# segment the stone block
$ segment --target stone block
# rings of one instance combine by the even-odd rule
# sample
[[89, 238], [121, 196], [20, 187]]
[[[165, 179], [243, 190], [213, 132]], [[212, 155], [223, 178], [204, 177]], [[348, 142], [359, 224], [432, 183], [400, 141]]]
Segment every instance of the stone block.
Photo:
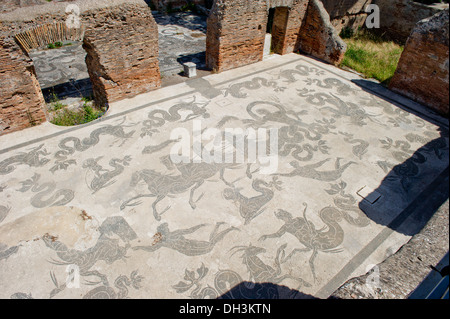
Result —
[[197, 75], [197, 67], [195, 63], [191, 62], [188, 62], [183, 64], [184, 70], [184, 75], [189, 78], [196, 77]]

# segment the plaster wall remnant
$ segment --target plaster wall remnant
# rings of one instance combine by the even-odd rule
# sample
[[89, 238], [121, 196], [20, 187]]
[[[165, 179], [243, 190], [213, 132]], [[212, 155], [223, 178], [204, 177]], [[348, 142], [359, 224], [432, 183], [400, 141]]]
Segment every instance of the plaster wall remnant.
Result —
[[428, 106], [432, 109], [445, 116], [449, 116], [449, 10], [447, 9], [431, 17], [423, 20], [418, 23], [412, 32], [406, 44], [395, 74], [390, 83], [390, 89]]

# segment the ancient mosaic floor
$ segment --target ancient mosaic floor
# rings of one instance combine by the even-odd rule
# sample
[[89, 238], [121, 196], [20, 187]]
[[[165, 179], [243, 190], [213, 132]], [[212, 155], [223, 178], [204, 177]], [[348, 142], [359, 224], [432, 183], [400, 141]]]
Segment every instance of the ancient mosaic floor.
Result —
[[[113, 104], [107, 116], [99, 121], [75, 128], [56, 128], [49, 123], [0, 138], [0, 298], [215, 298], [225, 294], [229, 297], [299, 298], [308, 295], [325, 298], [351, 277], [359, 276], [397, 250], [411, 238], [408, 208], [448, 166], [448, 130], [368, 92], [348, 80], [355, 76], [308, 58], [291, 54], [234, 70], [191, 81]], [[272, 175], [262, 175], [259, 164], [175, 164], [168, 155], [175, 142], [171, 132], [182, 127], [192, 133], [194, 123], [201, 123], [202, 128], [279, 128], [278, 170]]]

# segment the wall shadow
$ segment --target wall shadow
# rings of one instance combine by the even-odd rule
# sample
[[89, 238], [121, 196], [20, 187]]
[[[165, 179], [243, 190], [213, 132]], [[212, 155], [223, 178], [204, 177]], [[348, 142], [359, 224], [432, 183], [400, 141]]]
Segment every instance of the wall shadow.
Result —
[[[206, 33], [207, 29], [207, 16], [201, 13], [197, 12], [188, 11], [186, 12], [174, 12], [169, 14], [162, 12], [158, 12], [158, 14], [152, 14], [157, 24], [165, 26], [170, 25], [176, 25], [184, 27], [192, 31], [197, 31], [201, 32]], [[188, 19], [185, 17], [189, 17]]]
[[[385, 171], [386, 175], [377, 188], [366, 197], [371, 200], [362, 199], [359, 203], [359, 208], [375, 223], [388, 227], [396, 232], [411, 236], [416, 235], [428, 222], [434, 214], [449, 198], [449, 135], [448, 120], [417, 104], [413, 109], [394, 100], [395, 96], [389, 97], [390, 93], [394, 94], [379, 84], [364, 80], [354, 80], [353, 82], [372, 95], [375, 95], [411, 114], [416, 116], [427, 122], [438, 126], [439, 137], [435, 137], [415, 151], [409, 151], [409, 147], [415, 142], [422, 143], [422, 135], [412, 133], [405, 137], [399, 135], [398, 140], [384, 141], [384, 146], [391, 151], [393, 157], [392, 162], [401, 163], [393, 166], [388, 160], [380, 160], [376, 164]], [[371, 201], [381, 195], [381, 197], [372, 204]], [[379, 141], [383, 140], [383, 136], [379, 136]]]
[[55, 95], [57, 96], [58, 100], [62, 100], [68, 98], [74, 98], [89, 97], [93, 95], [93, 87], [90, 78], [85, 78], [87, 79], [74, 80], [51, 87], [42, 89], [42, 93], [47, 104], [53, 101]]
[[254, 299], [252, 300], [264, 299], [318, 299], [311, 295], [303, 293], [297, 290], [284, 286], [271, 283], [257, 283], [245, 281], [239, 284], [231, 289], [227, 292], [217, 298], [218, 299]]
[[[440, 115], [434, 111], [421, 104], [410, 99], [410, 98], [394, 92], [384, 85], [377, 82], [372, 81], [364, 79], [355, 79], [350, 81], [359, 87], [364, 91], [372, 95], [374, 95], [386, 101], [407, 112], [419, 117], [424, 120], [431, 123], [436, 124], [448, 130], [449, 124], [449, 119], [444, 117]], [[399, 102], [400, 99], [403, 103]], [[409, 104], [408, 106], [404, 104]]]

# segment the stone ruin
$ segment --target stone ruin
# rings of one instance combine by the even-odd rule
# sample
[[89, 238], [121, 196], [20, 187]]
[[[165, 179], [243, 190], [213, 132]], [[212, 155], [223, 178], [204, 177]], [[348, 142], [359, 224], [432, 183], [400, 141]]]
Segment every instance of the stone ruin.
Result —
[[[14, 132], [47, 121], [45, 103], [32, 61], [28, 55], [29, 51], [51, 42], [78, 39], [83, 41], [83, 47], [87, 53], [86, 62], [96, 102], [104, 105], [156, 89], [162, 85], [158, 61], [158, 27], [152, 15], [151, 7], [183, 6], [192, 2], [183, 0], [107, 0], [95, 1], [87, 0], [57, 1], [53, 3], [37, 0], [24, 1], [24, 6], [18, 6], [15, 1], [4, 1], [0, 9], [0, 105], [1, 111], [0, 126], [2, 133]], [[220, 72], [263, 60], [269, 14], [273, 14], [272, 39], [272, 51], [280, 55], [296, 52], [304, 53], [337, 66], [344, 56], [347, 47], [337, 33], [346, 25], [361, 25], [366, 17], [362, 10], [371, 0], [345, 0], [339, 8], [347, 8], [345, 12], [338, 11], [334, 1], [322, 0], [226, 0], [206, 1], [193, 1], [209, 13], [206, 44], [206, 64], [211, 71]], [[424, 22], [413, 32], [391, 88], [433, 108], [442, 114], [448, 114], [448, 100], [440, 95], [448, 93], [448, 14], [447, 10], [447, 35], [434, 36], [442, 30], [425, 26], [435, 21]], [[70, 4], [75, 4], [79, 10], [77, 14], [81, 22], [79, 27], [69, 28], [65, 22], [75, 12], [66, 10]], [[424, 81], [440, 89], [439, 94], [418, 89]], [[411, 66], [411, 58], [416, 63], [420, 58], [420, 70]]]

